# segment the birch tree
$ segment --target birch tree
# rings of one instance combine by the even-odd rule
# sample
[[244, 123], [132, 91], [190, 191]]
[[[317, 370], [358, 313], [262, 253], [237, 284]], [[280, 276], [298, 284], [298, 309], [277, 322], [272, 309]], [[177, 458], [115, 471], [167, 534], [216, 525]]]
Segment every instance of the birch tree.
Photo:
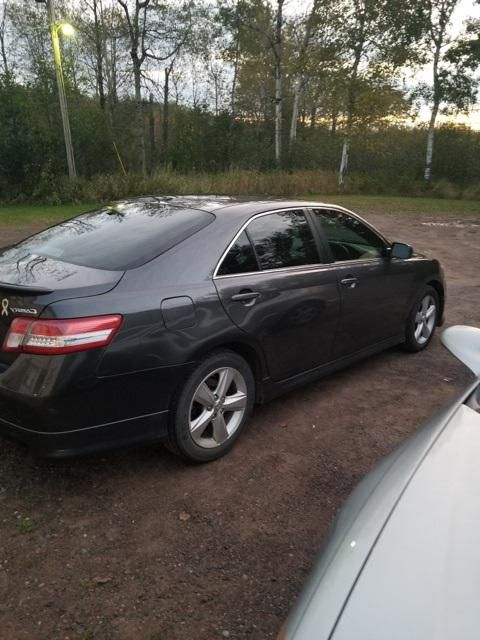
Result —
[[134, 83], [134, 92], [136, 108], [136, 138], [140, 160], [140, 168], [143, 175], [147, 175], [146, 138], [142, 97], [142, 81], [144, 65], [147, 60], [159, 62], [166, 61], [177, 53], [189, 36], [191, 25], [191, 3], [186, 3], [173, 9], [154, 0], [117, 0], [124, 13], [127, 40], [130, 53]]
[[293, 87], [292, 94], [292, 110], [290, 123], [289, 142], [290, 147], [294, 144], [297, 136], [297, 129], [300, 101], [309, 81], [313, 78], [319, 79], [323, 74], [327, 65], [332, 72], [337, 52], [336, 48], [337, 32], [339, 26], [338, 22], [337, 5], [328, 0], [314, 0], [308, 15], [300, 23], [299, 28], [295, 30], [299, 32], [297, 37], [293, 41], [293, 51], [290, 76]]
[[432, 175], [436, 123], [439, 112], [453, 110], [467, 112], [476, 99], [478, 80], [475, 72], [480, 62], [480, 22], [470, 21], [463, 32], [454, 43], [449, 36], [449, 27], [452, 16], [459, 0], [428, 0], [428, 26], [426, 38], [427, 51], [433, 51], [432, 66], [432, 83], [429, 88], [419, 86], [419, 92], [431, 105], [431, 110], [427, 133], [427, 140], [424, 173], [424, 180], [430, 182]]
[[[397, 69], [408, 62], [419, 59], [416, 44], [420, 41], [424, 28], [424, 0], [401, 0], [393, 4], [390, 0], [352, 0], [344, 12], [344, 32], [347, 62], [345, 66], [347, 82], [346, 91], [346, 119], [339, 172], [339, 185], [343, 186], [348, 169], [351, 138], [355, 121], [357, 94], [359, 86], [372, 75], [377, 76], [381, 74], [385, 81], [394, 76]], [[459, 0], [440, 0], [450, 2]]]
[[284, 26], [283, 11], [284, 0], [277, 0], [275, 22], [274, 38], [272, 43], [272, 48], [274, 60], [275, 94], [275, 165], [280, 168], [282, 161], [282, 135], [283, 113], [283, 73], [282, 64], [283, 24]]
[[[235, 70], [235, 91], [241, 81], [240, 77], [242, 70], [241, 66], [251, 66], [251, 63], [264, 59], [264, 53], [268, 52], [271, 57], [271, 67], [273, 78], [274, 132], [274, 151], [275, 163], [277, 167], [281, 166], [282, 156], [283, 101], [284, 97], [283, 86], [283, 54], [285, 21], [284, 12], [285, 0], [276, 0], [272, 3], [268, 0], [239, 0], [232, 6], [221, 7], [221, 15], [224, 22], [233, 32], [238, 40], [237, 63]], [[241, 57], [242, 65], [238, 64]]]
[[7, 35], [8, 13], [7, 5], [6, 0], [0, 4], [0, 57], [2, 65], [2, 73], [7, 77], [10, 73], [10, 66], [8, 57], [7, 52]]
[[431, 111], [427, 134], [427, 140], [424, 175], [425, 181], [430, 181], [432, 172], [432, 165], [434, 145], [435, 127], [444, 89], [442, 81], [446, 77], [442, 72], [442, 59], [445, 48], [449, 43], [448, 38], [448, 29], [453, 13], [460, 0], [426, 0], [426, 5], [428, 9], [428, 22], [426, 44], [433, 51], [432, 70]]

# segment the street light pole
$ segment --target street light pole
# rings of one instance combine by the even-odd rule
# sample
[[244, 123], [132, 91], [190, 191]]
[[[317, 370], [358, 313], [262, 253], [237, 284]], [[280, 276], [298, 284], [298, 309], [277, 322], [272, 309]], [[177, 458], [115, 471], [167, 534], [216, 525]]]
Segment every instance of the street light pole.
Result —
[[70, 180], [74, 180], [77, 177], [72, 140], [65, 89], [61, 52], [59, 37], [59, 25], [56, 20], [54, 2], [54, 0], [46, 0], [53, 52], [54, 56], [54, 63], [58, 90], [65, 144], [68, 168]]

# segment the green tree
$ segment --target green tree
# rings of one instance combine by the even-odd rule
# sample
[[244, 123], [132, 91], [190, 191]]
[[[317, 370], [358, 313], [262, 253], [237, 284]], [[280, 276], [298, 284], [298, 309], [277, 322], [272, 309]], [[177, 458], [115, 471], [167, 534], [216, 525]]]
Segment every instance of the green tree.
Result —
[[354, 125], [357, 103], [358, 89], [372, 78], [382, 77], [387, 82], [394, 76], [397, 69], [408, 62], [417, 59], [418, 55], [415, 46], [422, 34], [424, 28], [423, 7], [423, 0], [400, 0], [394, 3], [390, 0], [350, 0], [343, 13], [344, 27], [342, 34], [345, 43], [346, 99], [346, 120], [339, 173], [339, 185], [343, 186], [348, 168], [351, 137]]

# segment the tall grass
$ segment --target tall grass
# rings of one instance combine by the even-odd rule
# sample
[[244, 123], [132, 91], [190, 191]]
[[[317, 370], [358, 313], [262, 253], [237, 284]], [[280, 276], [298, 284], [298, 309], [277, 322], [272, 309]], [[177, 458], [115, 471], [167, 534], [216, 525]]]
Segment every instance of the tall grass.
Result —
[[44, 184], [40, 183], [30, 197], [20, 196], [8, 201], [15, 202], [30, 202], [46, 204], [65, 204], [91, 202], [104, 202], [132, 196], [159, 194], [241, 195], [290, 197], [311, 195], [370, 194], [424, 196], [440, 198], [480, 199], [480, 185], [464, 187], [444, 180], [437, 181], [427, 186], [421, 182], [413, 182], [381, 173], [353, 174], [348, 178], [346, 186], [339, 190], [336, 173], [326, 171], [312, 170], [259, 172], [251, 170], [234, 170], [221, 173], [200, 173], [180, 174], [172, 172], [159, 172], [145, 178], [135, 174], [123, 175], [99, 175], [88, 179], [80, 178], [73, 182], [64, 177]]

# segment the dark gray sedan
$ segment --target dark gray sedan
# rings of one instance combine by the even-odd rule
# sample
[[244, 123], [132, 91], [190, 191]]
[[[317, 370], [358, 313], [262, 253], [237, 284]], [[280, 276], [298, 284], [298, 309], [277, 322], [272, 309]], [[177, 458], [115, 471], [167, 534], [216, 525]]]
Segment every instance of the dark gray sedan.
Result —
[[241, 201], [230, 198], [150, 197], [120, 202], [83, 215], [46, 230], [0, 252], [0, 433], [30, 444], [38, 453], [61, 456], [140, 441], [167, 441], [173, 449], [189, 460], [209, 461], [225, 453], [239, 436], [255, 403], [265, 401], [292, 388], [386, 348], [402, 343], [410, 351], [424, 350], [443, 317], [445, 285], [439, 261], [416, 254], [406, 244], [390, 242], [359, 216], [335, 205], [300, 201]]
[[292, 640], [478, 640], [480, 631], [480, 549], [477, 538], [480, 533], [480, 329], [459, 326], [447, 329], [442, 336], [443, 343], [475, 373], [475, 379], [460, 395], [362, 481], [340, 512], [323, 552], [279, 639]]

